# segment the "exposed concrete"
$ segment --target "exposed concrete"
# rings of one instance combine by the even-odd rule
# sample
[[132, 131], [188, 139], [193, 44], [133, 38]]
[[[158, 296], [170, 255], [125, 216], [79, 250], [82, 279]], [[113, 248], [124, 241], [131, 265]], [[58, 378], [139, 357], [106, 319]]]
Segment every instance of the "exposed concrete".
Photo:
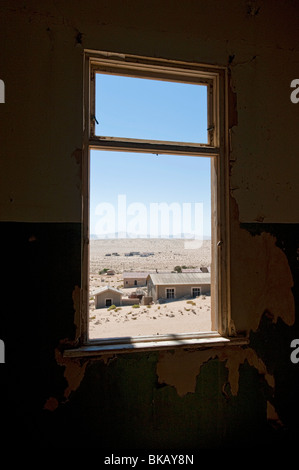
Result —
[[274, 323], [279, 316], [287, 325], [292, 325], [295, 320], [295, 303], [292, 290], [293, 284], [292, 274], [286, 256], [281, 249], [277, 247], [275, 237], [265, 232], [260, 235], [253, 236], [247, 231], [239, 227], [238, 212], [235, 201], [231, 197], [231, 222], [232, 226], [231, 235], [231, 290], [233, 319], [238, 332], [256, 331], [264, 310], [272, 313]]
[[[55, 357], [58, 365], [65, 368], [64, 372], [64, 376], [67, 382], [67, 386], [64, 391], [64, 398], [63, 403], [66, 403], [69, 399], [71, 393], [77, 390], [84, 376], [86, 367], [89, 361], [82, 361], [78, 359], [74, 359], [64, 358], [58, 348], [55, 352]], [[54, 397], [49, 397], [44, 405], [44, 409], [50, 411], [55, 411], [60, 404], [58, 399]]]

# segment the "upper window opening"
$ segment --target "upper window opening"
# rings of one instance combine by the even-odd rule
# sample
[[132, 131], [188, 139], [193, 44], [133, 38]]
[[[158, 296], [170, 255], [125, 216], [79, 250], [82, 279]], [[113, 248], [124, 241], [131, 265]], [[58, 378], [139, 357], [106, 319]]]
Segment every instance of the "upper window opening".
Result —
[[164, 141], [187, 142], [208, 144], [207, 103], [207, 86], [203, 85], [148, 79], [115, 75], [96, 73], [96, 79], [95, 83], [96, 97], [95, 108], [96, 112], [95, 135]]

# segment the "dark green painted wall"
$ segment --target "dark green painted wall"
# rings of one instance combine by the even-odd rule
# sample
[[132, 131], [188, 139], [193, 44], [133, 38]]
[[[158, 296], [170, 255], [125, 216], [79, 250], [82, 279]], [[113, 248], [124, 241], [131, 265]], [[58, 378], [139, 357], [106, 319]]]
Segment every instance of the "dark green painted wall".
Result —
[[[107, 450], [128, 449], [189, 449], [252, 447], [275, 443], [280, 446], [288, 444], [297, 433], [299, 382], [299, 365], [292, 364], [289, 357], [291, 339], [299, 336], [297, 316], [294, 326], [289, 327], [279, 320], [275, 325], [271, 319], [271, 312], [264, 313], [257, 331], [251, 333], [250, 345], [264, 362], [269, 373], [273, 374], [276, 383], [274, 392], [259, 372], [246, 361], [240, 365], [239, 389], [236, 396], [232, 395], [225, 361], [214, 358], [203, 364], [197, 377], [195, 392], [180, 397], [173, 386], [159, 383], [156, 371], [159, 352], [116, 355], [105, 363], [96, 359], [89, 360], [80, 386], [65, 399], [64, 392], [68, 384], [64, 376], [64, 368], [55, 360], [55, 351], [61, 339], [74, 337], [72, 291], [75, 285], [80, 285], [81, 225], [74, 224], [1, 223], [3, 255], [9, 275], [5, 279], [3, 294], [8, 302], [8, 308], [2, 309], [1, 334], [6, 346], [6, 363], [3, 367], [1, 395], [2, 415], [5, 419], [6, 437], [21, 443], [44, 447], [89, 446]], [[247, 226], [248, 230], [274, 230], [278, 240], [277, 244], [282, 247], [288, 257], [294, 278], [294, 295], [298, 312], [298, 264], [296, 255], [299, 225]], [[267, 420], [267, 400], [273, 404], [282, 421], [281, 427]], [[44, 406], [49, 397], [53, 397], [60, 403], [53, 411], [45, 410]]]

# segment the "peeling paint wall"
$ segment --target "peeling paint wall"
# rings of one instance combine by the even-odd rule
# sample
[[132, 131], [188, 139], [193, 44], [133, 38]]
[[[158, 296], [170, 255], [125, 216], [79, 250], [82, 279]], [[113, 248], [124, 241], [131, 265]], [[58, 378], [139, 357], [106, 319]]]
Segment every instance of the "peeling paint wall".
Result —
[[281, 249], [277, 246], [275, 237], [267, 232], [263, 232], [253, 236], [248, 230], [240, 227], [235, 201], [231, 200], [232, 211], [231, 250], [231, 256], [233, 261], [231, 270], [232, 296], [232, 305], [233, 317], [237, 331], [248, 333], [257, 329], [262, 315], [266, 309], [270, 311], [276, 323], [278, 316], [288, 325], [293, 325], [295, 320], [295, 301], [292, 289], [294, 285], [294, 281], [287, 257]]
[[216, 357], [220, 360], [225, 362], [228, 369], [228, 381], [233, 395], [237, 395], [238, 391], [239, 373], [239, 367], [246, 359], [249, 364], [256, 368], [259, 373], [263, 375], [270, 386], [273, 386], [273, 378], [268, 374], [265, 366], [261, 360], [251, 348], [232, 347], [228, 348], [224, 348], [216, 349], [210, 348], [204, 351], [197, 351], [189, 352], [189, 360], [186, 365], [186, 357], [185, 353], [179, 350], [173, 352], [161, 353], [157, 367], [158, 381], [161, 383], [166, 383], [175, 387], [179, 396], [182, 396], [190, 392], [195, 393], [196, 378], [200, 372], [201, 366], [207, 361]]
[[[216, 448], [289, 443], [297, 428], [299, 383], [299, 366], [290, 362], [290, 341], [299, 336], [298, 314], [299, 246], [298, 194], [298, 106], [290, 101], [290, 82], [297, 77], [299, 59], [298, 42], [299, 15], [297, 1], [231, 1], [139, 2], [132, 0], [124, 6], [118, 1], [36, 1], [3, 0], [0, 7], [0, 34], [1, 38], [0, 71], [5, 87], [5, 103], [0, 104], [1, 212], [0, 224], [7, 263], [4, 290], [9, 298], [23, 298], [23, 305], [11, 305], [12, 313], [1, 320], [0, 338], [5, 342], [6, 361], [3, 377], [7, 437], [45, 447], [77, 443], [119, 448]], [[237, 332], [245, 332], [249, 338], [249, 346], [230, 346], [200, 350], [180, 350], [105, 356], [95, 359], [64, 359], [61, 354], [64, 343], [76, 344], [79, 332], [80, 314], [82, 225], [81, 192], [83, 113], [83, 49], [104, 50], [227, 66], [229, 76], [230, 186], [231, 286], [232, 314]]]

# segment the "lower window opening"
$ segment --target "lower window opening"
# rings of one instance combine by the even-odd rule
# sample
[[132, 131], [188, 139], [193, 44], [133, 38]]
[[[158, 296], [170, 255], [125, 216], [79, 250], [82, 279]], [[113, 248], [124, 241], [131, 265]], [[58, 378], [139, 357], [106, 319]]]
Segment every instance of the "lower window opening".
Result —
[[88, 336], [90, 341], [111, 338], [123, 338], [128, 341], [135, 337], [171, 335], [174, 339], [176, 335], [212, 332], [212, 312], [211, 290], [211, 158], [175, 155], [157, 155], [95, 150], [90, 151], [90, 202], [89, 285], [89, 313]]

